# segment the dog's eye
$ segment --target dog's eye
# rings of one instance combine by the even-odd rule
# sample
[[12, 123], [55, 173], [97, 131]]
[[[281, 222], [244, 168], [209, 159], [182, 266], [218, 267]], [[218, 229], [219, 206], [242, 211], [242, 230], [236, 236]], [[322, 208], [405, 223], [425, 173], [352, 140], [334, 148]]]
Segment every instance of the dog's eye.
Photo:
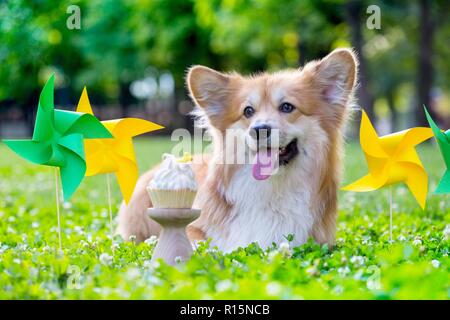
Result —
[[246, 118], [250, 118], [255, 113], [255, 109], [253, 108], [254, 107], [249, 106], [245, 107], [245, 108], [243, 113]]
[[279, 108], [280, 112], [287, 113], [291, 113], [295, 108], [292, 104], [288, 103], [284, 103], [282, 104], [281, 104]]

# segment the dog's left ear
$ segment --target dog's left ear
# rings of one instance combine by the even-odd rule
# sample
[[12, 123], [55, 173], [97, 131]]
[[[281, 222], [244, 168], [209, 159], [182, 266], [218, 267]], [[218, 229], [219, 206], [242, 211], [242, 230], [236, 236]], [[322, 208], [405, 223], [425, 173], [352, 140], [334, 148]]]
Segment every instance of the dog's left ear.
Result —
[[358, 65], [356, 56], [352, 50], [348, 49], [336, 49], [320, 61], [314, 66], [314, 70], [316, 83], [321, 89], [321, 93], [324, 100], [329, 103], [345, 106], [351, 97], [357, 81], [357, 67]]

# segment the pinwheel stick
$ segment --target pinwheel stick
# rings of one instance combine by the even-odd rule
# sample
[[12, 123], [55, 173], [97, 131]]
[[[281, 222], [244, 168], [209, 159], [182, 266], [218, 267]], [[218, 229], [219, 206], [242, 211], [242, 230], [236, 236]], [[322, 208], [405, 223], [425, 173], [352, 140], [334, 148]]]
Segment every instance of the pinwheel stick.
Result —
[[390, 215], [390, 242], [394, 241], [392, 239], [393, 219], [392, 215], [393, 217], [393, 206], [392, 201], [393, 203], [392, 196], [392, 186], [389, 186], [389, 197]]
[[107, 186], [108, 201], [109, 211], [109, 216], [110, 232], [111, 242], [113, 254], [114, 254], [114, 239], [113, 241], [114, 233], [113, 228], [112, 209], [111, 191], [110, 180], [110, 174], [106, 174]]
[[59, 168], [57, 167], [55, 167], [55, 188], [56, 200], [57, 218], [58, 228], [59, 248], [61, 252], [62, 250], [62, 240], [61, 233], [60, 214], [60, 207], [59, 188], [59, 182], [58, 184], [59, 178]]

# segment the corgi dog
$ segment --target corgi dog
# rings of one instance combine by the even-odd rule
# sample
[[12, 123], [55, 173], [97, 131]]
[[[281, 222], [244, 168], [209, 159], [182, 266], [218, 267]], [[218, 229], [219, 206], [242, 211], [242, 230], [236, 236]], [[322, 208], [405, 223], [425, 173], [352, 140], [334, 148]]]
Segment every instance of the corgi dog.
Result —
[[[235, 73], [222, 73], [203, 66], [192, 66], [187, 75], [187, 85], [191, 97], [196, 106], [195, 115], [211, 135], [213, 151], [209, 157], [194, 157], [193, 166], [199, 188], [193, 208], [201, 208], [201, 216], [187, 227], [187, 234], [192, 241], [211, 238], [211, 244], [224, 252], [228, 252], [256, 241], [263, 249], [286, 240], [286, 235], [293, 235], [293, 245], [304, 244], [311, 236], [317, 243], [333, 245], [335, 241], [337, 210], [337, 193], [340, 181], [344, 128], [353, 100], [353, 95], [357, 81], [357, 58], [351, 49], [336, 49], [323, 59], [307, 63], [303, 68], [246, 76]], [[160, 229], [159, 225], [147, 217], [146, 209], [152, 205], [145, 189], [153, 174], [153, 169], [140, 177], [129, 205], [121, 204], [118, 231], [126, 241], [133, 235], [138, 242], [158, 233]], [[240, 144], [246, 146], [245, 156], [253, 160], [240, 163], [223, 161], [223, 155], [235, 154]], [[228, 138], [232, 134], [237, 144], [230, 148]]]

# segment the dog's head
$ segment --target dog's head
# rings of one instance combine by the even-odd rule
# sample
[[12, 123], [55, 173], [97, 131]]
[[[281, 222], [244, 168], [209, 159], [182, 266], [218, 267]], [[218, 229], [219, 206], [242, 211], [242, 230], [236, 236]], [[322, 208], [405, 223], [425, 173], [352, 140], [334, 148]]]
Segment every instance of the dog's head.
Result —
[[[357, 75], [357, 61], [353, 52], [347, 49], [337, 49], [321, 60], [311, 62], [301, 69], [289, 70], [272, 73], [265, 73], [247, 77], [234, 73], [224, 74], [203, 66], [195, 66], [190, 69], [187, 78], [187, 83], [191, 96], [210, 127], [226, 136], [229, 129], [240, 132], [255, 156], [253, 175], [258, 179], [266, 179], [270, 174], [261, 174], [261, 169], [268, 163], [271, 168], [275, 162], [281, 166], [287, 166], [296, 159], [320, 147], [331, 148], [336, 136], [340, 136], [348, 107], [351, 103]], [[308, 156], [314, 157], [313, 153]]]

